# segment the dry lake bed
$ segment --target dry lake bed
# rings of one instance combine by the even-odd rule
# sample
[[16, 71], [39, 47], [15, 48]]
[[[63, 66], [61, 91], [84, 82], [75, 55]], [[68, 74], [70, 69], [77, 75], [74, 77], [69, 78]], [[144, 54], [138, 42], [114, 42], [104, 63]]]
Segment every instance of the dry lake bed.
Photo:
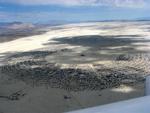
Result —
[[136, 21], [134, 22], [97, 22], [89, 23], [69, 24], [56, 26], [52, 26], [41, 29], [46, 31], [40, 34], [29, 36], [23, 36], [19, 38], [13, 38], [10, 40], [0, 42], [0, 113], [61, 113], [81, 109], [94, 106], [102, 105], [127, 99], [139, 97], [144, 95], [144, 85], [145, 77], [149, 74], [150, 68], [150, 63], [149, 65], [150, 57], [150, 21]]

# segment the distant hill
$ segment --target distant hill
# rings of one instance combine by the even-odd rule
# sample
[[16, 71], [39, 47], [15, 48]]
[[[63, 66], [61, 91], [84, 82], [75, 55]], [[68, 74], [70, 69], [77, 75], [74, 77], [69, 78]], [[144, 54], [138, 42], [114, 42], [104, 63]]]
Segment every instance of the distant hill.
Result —
[[16, 22], [6, 23], [7, 22], [3, 23], [1, 21], [0, 26], [0, 43], [3, 42], [14, 40], [18, 38], [20, 38], [30, 36], [41, 34], [46, 32], [45, 27], [44, 25], [40, 25], [29, 23]]
[[144, 21], [150, 21], [150, 17], [145, 17], [141, 18], [137, 19], [137, 20]]
[[33, 28], [36, 26], [34, 24], [30, 23], [14, 22], [10, 22], [12, 23], [0, 23], [0, 28], [3, 29], [15, 29], [13, 30], [17, 29], [15, 30], [19, 29], [21, 30], [22, 29]]

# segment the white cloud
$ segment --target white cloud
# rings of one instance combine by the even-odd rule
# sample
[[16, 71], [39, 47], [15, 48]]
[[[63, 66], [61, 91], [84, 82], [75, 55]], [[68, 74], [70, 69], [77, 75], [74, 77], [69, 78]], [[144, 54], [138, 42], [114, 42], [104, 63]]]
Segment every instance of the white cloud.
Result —
[[68, 5], [66, 6], [75, 5], [100, 5], [112, 6], [121, 7], [143, 7], [146, 3], [145, 4], [146, 0], [0, 0], [1, 4], [2, 2], [5, 3], [13, 3], [27, 5], [46, 5], [50, 4], [63, 5]]

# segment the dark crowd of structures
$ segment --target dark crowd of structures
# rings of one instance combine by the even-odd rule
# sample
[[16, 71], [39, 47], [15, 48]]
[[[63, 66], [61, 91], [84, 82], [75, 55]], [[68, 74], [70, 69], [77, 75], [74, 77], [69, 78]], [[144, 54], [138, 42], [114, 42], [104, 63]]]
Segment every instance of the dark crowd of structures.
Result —
[[34, 53], [26, 53], [12, 56], [16, 58], [19, 57], [23, 57], [23, 55], [30, 55], [34, 56], [33, 59], [28, 60], [21, 62], [17, 62], [19, 63], [5, 65], [0, 67], [0, 69], [1, 73], [8, 74], [9, 76], [19, 80], [23, 81], [27, 84], [31, 85], [34, 87], [40, 86], [41, 85], [45, 85], [46, 87], [57, 88], [63, 89], [69, 91], [74, 91], [93, 90], [102, 90], [107, 88], [116, 87], [122, 84], [129, 83], [127, 84], [131, 83], [132, 84], [136, 82], [140, 82], [144, 80], [144, 78], [135, 74], [130, 75], [128, 74], [123, 73], [123, 72], [116, 69], [106, 68], [99, 68], [98, 69], [99, 65], [95, 65], [95, 67], [94, 72], [91, 68], [91, 70], [82, 69], [66, 68], [62, 68], [52, 63], [49, 63], [43, 60], [36, 60], [42, 57], [42, 55], [47, 55], [55, 53], [56, 52], [45, 52], [45, 54], [38, 52]]

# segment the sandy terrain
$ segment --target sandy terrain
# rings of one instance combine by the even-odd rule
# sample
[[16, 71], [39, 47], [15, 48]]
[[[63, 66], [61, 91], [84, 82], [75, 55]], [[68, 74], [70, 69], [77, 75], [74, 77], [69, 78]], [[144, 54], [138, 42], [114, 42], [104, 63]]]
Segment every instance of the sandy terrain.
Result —
[[143, 89], [144, 87], [142, 83], [136, 84], [136, 86], [121, 86], [117, 88], [108, 89], [101, 91], [87, 91], [71, 92], [64, 90], [47, 87], [32, 87], [24, 84], [24, 83], [17, 80], [16, 81], [12, 80], [5, 80], [1, 79], [0, 84], [0, 88], [1, 90], [0, 95], [4, 95], [7, 96], [11, 95], [16, 92], [20, 91], [19, 94], [24, 94], [23, 96], [21, 95], [18, 100], [12, 100], [5, 98], [0, 98], [0, 108], [1, 112], [6, 113], [60, 113], [62, 112], [75, 110], [83, 108], [89, 107], [106, 104], [116, 101], [118, 101], [137, 97], [141, 96], [144, 94]]
[[0, 79], [0, 112], [5, 113], [58, 113], [70, 111], [88, 107], [95, 106], [142, 96], [144, 95], [144, 79], [147, 74], [149, 74], [150, 46], [150, 35], [149, 31], [150, 26], [150, 22], [99, 22], [95, 23], [85, 23], [64, 25], [46, 28], [49, 31], [40, 35], [26, 37], [7, 42], [0, 43], [0, 65], [1, 63], [0, 72], [1, 70]]

